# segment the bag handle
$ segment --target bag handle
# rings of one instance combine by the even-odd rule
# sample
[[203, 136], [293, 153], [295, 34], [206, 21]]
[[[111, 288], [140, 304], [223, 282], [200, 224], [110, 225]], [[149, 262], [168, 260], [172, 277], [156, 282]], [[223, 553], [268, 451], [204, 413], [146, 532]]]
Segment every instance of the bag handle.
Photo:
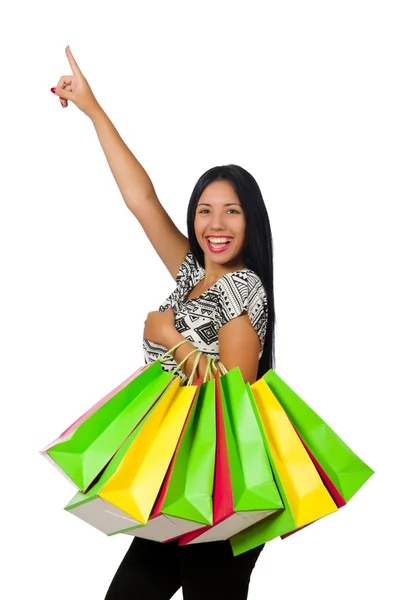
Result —
[[224, 375], [228, 373], [228, 370], [222, 362], [215, 359], [211, 359], [211, 366], [213, 369], [215, 375], [218, 371], [217, 367], [215, 366], [218, 365], [219, 367], [220, 372], [221, 370], [221, 375]]
[[[161, 362], [166, 362], [169, 360], [174, 360], [174, 357], [172, 356], [172, 352], [184, 343], [188, 342], [190, 340], [184, 339], [177, 344], [172, 348], [168, 350], [160, 356], [157, 360]], [[176, 369], [177, 370], [180, 366], [193, 352], [197, 351], [197, 349], [196, 349], [190, 353], [180, 364]]]
[[[201, 357], [203, 354], [199, 349], [195, 348], [170, 372], [174, 375], [193, 353], [197, 353], [194, 363], [192, 372], [189, 378], [187, 385], [192, 385], [192, 382], [195, 376], [195, 372]], [[222, 375], [226, 374], [228, 371], [226, 367], [220, 362], [207, 356], [207, 365], [203, 382], [207, 382], [207, 377], [212, 378], [211, 367], [216, 374], [217, 370], [215, 364], [219, 365]], [[171, 353], [184, 343], [188, 342], [190, 340], [184, 339], [177, 344], [172, 348], [163, 353], [157, 360], [161, 362], [169, 360], [175, 360]], [[185, 374], [182, 378], [182, 383], [183, 385], [188, 378]]]
[[[196, 376], [195, 372], [198, 365], [200, 359], [203, 354], [200, 350], [199, 353], [196, 358], [194, 363], [192, 372], [188, 381], [187, 385], [192, 385], [194, 378], [198, 376], [198, 373]], [[206, 383], [208, 376], [210, 380], [211, 378], [211, 373], [210, 369], [212, 360], [209, 356], [206, 356], [207, 361], [207, 365], [203, 380], [203, 383]]]
[[[188, 386], [192, 385], [193, 379], [195, 375], [195, 372], [201, 357], [202, 353], [198, 350], [197, 350], [195, 359], [193, 364], [193, 368], [190, 376], [187, 382]], [[183, 382], [187, 381], [187, 377], [185, 374], [183, 377]]]
[[[228, 374], [228, 370], [222, 362], [215, 360], [206, 355], [207, 361], [207, 365], [206, 370], [204, 376], [203, 383], [207, 382], [207, 376], [209, 376], [209, 379], [213, 379], [215, 374], [218, 372], [216, 365], [219, 365], [220, 370], [222, 375]], [[199, 350], [199, 355], [196, 357], [191, 375], [189, 379], [188, 385], [192, 385], [192, 380], [193, 382], [195, 370], [203, 353]], [[213, 376], [211, 372], [212, 367], [214, 374]], [[185, 381], [186, 377], [185, 375], [184, 379]]]
[[[197, 366], [199, 362], [200, 358], [203, 353], [199, 349], [195, 348], [190, 352], [185, 357], [170, 373], [175, 374], [180, 368], [188, 359], [192, 354], [197, 353], [196, 359], [195, 359], [192, 372], [187, 385], [191, 385], [194, 377]], [[168, 360], [174, 360], [174, 357], [172, 356], [172, 352], [184, 343], [188, 342], [190, 340], [184, 339], [177, 344], [172, 348], [168, 350], [156, 360], [165, 362]], [[181, 380], [182, 386], [188, 378], [185, 374]], [[207, 368], [204, 381], [206, 381], [207, 374], [208, 370], [208, 364]], [[208, 356], [208, 361], [210, 360]]]
[[211, 365], [214, 359], [211, 359], [208, 355], [207, 357], [207, 366], [204, 377], [204, 382], [206, 382], [206, 380], [207, 374], [211, 379]]

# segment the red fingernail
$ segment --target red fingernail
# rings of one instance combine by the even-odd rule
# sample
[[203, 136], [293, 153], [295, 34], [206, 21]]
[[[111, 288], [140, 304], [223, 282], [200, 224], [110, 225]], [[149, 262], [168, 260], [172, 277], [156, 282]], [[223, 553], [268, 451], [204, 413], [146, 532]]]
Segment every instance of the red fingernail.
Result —
[[51, 92], [54, 93], [56, 92], [56, 88], [52, 87], [54, 88], [51, 88]]

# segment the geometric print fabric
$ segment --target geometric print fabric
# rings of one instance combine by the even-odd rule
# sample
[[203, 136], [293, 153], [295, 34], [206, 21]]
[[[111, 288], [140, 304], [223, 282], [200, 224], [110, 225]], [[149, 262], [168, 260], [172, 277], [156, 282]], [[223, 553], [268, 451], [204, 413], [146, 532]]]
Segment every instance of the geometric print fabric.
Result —
[[[198, 262], [190, 249], [179, 269], [176, 279], [176, 288], [160, 306], [158, 310], [163, 311], [172, 306], [175, 316], [175, 329], [204, 354], [216, 360], [220, 359], [219, 351], [218, 330], [230, 320], [245, 311], [248, 315], [252, 324], [260, 339], [260, 347], [259, 358], [262, 356], [268, 316], [267, 305], [267, 299], [264, 287], [258, 275], [252, 270], [245, 268], [224, 275], [207, 290], [198, 297], [187, 301], [184, 299], [188, 294], [205, 275], [205, 271]], [[143, 347], [145, 364], [155, 362], [167, 349], [144, 338]], [[163, 369], [168, 372], [178, 365], [173, 359], [162, 363]], [[181, 369], [176, 372], [181, 376], [185, 375]]]

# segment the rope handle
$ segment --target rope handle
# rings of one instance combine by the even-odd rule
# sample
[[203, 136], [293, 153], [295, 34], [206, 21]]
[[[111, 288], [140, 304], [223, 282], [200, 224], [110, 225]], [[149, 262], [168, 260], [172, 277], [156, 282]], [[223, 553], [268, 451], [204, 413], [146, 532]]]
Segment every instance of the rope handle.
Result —
[[[196, 376], [195, 372], [198, 365], [201, 357], [203, 354], [200, 350], [199, 353], [196, 358], [195, 361], [192, 372], [188, 381], [187, 385], [191, 385], [194, 380], [194, 378], [198, 376], [198, 372]], [[211, 363], [212, 359], [208, 356], [206, 356], [207, 362], [206, 370], [204, 375], [203, 382], [203, 383], [207, 383], [207, 378], [208, 376], [210, 380], [211, 370], [210, 372]]]
[[211, 359], [211, 366], [213, 369], [215, 375], [218, 371], [216, 364], [217, 365], [219, 366], [219, 370], [221, 371], [221, 375], [224, 375], [228, 373], [228, 370], [222, 362], [215, 359]]
[[206, 382], [206, 380], [207, 374], [211, 379], [211, 366], [213, 362], [213, 358], [212, 360], [208, 355], [207, 358], [207, 366], [204, 377], [204, 382]]
[[166, 350], [166, 352], [161, 355], [157, 360], [161, 362], [166, 362], [166, 360], [173, 360], [173, 355], [172, 357], [171, 352], [181, 345], [187, 341], [186, 339], [181, 341], [172, 348], [170, 350]]
[[[192, 372], [189, 379], [188, 385], [191, 385], [195, 374], [196, 369], [200, 359], [202, 353], [198, 348], [194, 348], [170, 373], [175, 374], [180, 368], [189, 358], [192, 354], [197, 353], [194, 363]], [[172, 356], [172, 352], [184, 343], [188, 342], [189, 340], [186, 339], [182, 340], [172, 348], [168, 350], [156, 360], [167, 362], [165, 361], [169, 360], [174, 360], [174, 357]], [[181, 379], [182, 386], [188, 378], [185, 374]], [[206, 381], [207, 373], [207, 369], [206, 371], [205, 377], [204, 381]]]
[[214, 363], [217, 362], [216, 363], [220, 368], [222, 376], [228, 373], [228, 370], [222, 362], [220, 361], [214, 361]]
[[[194, 378], [196, 369], [197, 369], [202, 353], [198, 349], [196, 355], [194, 362], [192, 371], [188, 381], [187, 382], [187, 386], [188, 386], [192, 385]], [[186, 374], [184, 377], [184, 382], [186, 378], [187, 380]]]
[[[197, 355], [194, 362], [192, 371], [187, 384], [191, 386], [195, 376], [195, 372], [199, 363], [200, 359], [203, 354], [199, 349], [195, 348], [170, 372], [174, 375], [189, 358], [192, 354], [197, 353]], [[211, 367], [216, 374], [217, 370], [215, 364], [219, 365], [220, 370], [223, 375], [228, 372], [227, 368], [220, 362], [207, 356], [207, 365], [203, 380], [204, 384], [207, 380], [207, 377], [212, 378]], [[175, 360], [171, 353], [184, 343], [188, 342], [190, 340], [185, 339], [182, 340], [172, 348], [168, 350], [156, 360], [160, 361]], [[188, 378], [184, 375], [181, 382], [182, 386]]]

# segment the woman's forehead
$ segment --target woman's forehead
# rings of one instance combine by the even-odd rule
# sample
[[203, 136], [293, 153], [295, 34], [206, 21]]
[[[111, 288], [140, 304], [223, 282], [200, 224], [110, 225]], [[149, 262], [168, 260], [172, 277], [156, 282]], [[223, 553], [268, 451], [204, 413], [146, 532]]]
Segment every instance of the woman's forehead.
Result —
[[209, 184], [204, 190], [199, 199], [199, 203], [223, 204], [227, 202], [233, 203], [241, 205], [239, 199], [231, 183], [227, 181], [216, 181]]

